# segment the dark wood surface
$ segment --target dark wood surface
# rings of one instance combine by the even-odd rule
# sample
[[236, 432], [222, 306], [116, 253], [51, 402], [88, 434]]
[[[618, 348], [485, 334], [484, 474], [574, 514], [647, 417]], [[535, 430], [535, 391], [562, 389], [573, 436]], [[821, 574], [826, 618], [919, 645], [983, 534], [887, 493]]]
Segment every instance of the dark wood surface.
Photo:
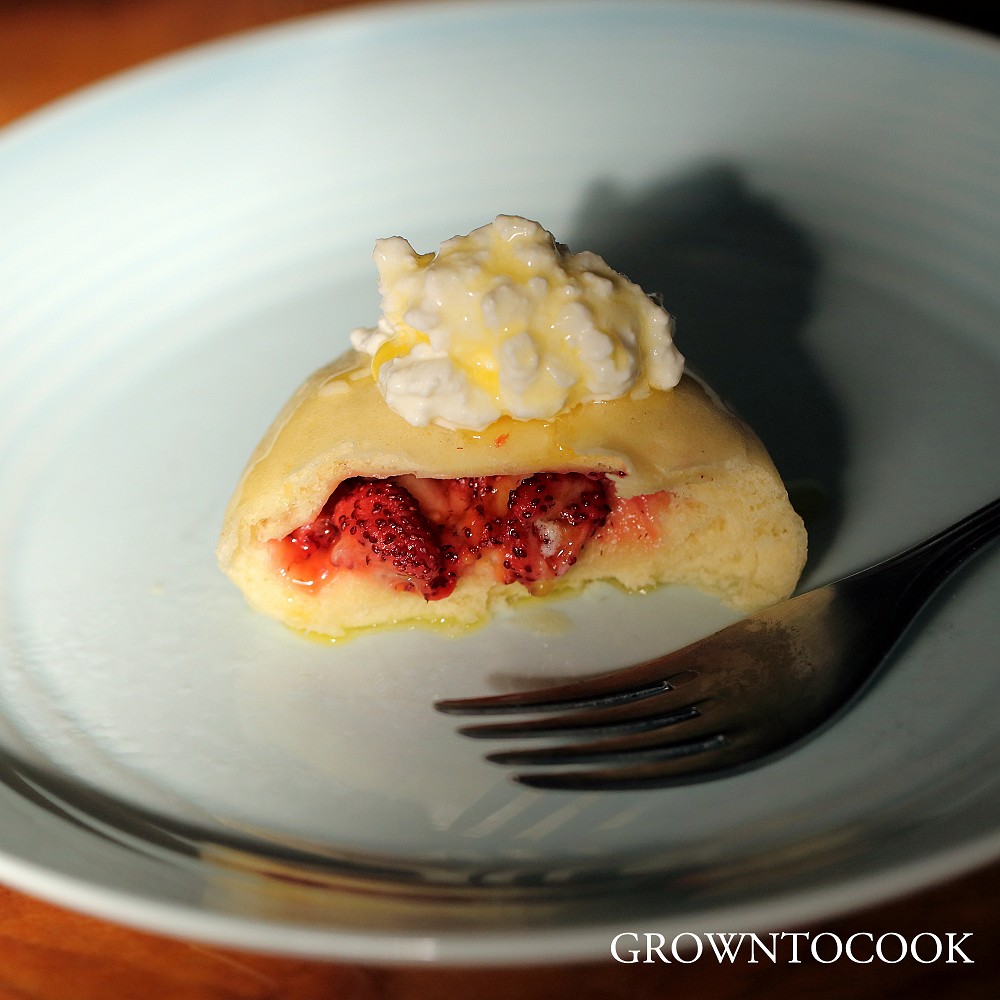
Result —
[[[996, 997], [1000, 960], [1000, 863], [948, 883], [806, 929], [836, 933], [844, 940], [853, 933], [962, 935], [970, 933], [963, 946], [973, 964], [921, 963], [909, 958], [897, 964], [820, 963], [808, 957], [800, 964], [761, 962], [622, 965], [611, 960], [543, 968], [459, 969], [360, 966], [252, 954], [144, 933], [59, 908], [6, 888], [0, 888], [0, 1000], [300, 1000], [469, 1000], [572, 998], [578, 1000], [663, 1000], [668, 997], [757, 1000], [799, 997], [838, 998], [948, 997], [957, 1000]], [[239, 30], [349, 3], [311, 0], [0, 0], [0, 125], [81, 86], [164, 53]], [[940, 6], [952, 18], [964, 16], [958, 8]]]

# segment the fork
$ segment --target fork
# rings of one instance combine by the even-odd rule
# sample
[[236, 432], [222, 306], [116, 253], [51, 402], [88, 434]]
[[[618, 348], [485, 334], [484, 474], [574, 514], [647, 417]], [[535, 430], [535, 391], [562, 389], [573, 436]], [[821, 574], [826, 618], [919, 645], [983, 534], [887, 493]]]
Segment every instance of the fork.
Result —
[[757, 612], [683, 648], [639, 664], [543, 690], [435, 702], [435, 709], [451, 715], [529, 716], [467, 725], [458, 732], [483, 740], [544, 739], [546, 745], [493, 751], [486, 760], [518, 769], [514, 780], [534, 788], [578, 791], [643, 789], [680, 785], [738, 773], [774, 760], [840, 718], [868, 687], [911, 622], [949, 576], [1000, 534], [999, 498], [927, 540], [870, 567]]

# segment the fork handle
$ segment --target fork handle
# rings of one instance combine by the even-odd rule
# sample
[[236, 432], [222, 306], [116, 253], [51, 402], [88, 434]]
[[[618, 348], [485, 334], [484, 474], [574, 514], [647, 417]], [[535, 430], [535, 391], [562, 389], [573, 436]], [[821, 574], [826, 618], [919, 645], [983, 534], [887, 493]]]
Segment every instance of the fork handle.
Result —
[[899, 559], [916, 561], [923, 564], [919, 572], [927, 577], [930, 585], [935, 577], [940, 583], [962, 565], [1000, 535], [1000, 497], [902, 554]]
[[927, 601], [950, 576], [1000, 535], [1000, 497], [922, 542], [842, 581], [846, 588], [863, 591], [866, 579], [892, 577], [897, 579], [899, 588], [893, 607], [899, 615], [909, 615]]

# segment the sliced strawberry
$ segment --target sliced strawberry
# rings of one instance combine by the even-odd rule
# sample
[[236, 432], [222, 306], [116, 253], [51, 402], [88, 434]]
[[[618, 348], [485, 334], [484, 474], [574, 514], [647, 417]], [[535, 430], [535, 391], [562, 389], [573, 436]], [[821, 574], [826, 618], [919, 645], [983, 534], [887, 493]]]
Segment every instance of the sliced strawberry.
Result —
[[295, 530], [287, 536], [287, 542], [289, 547], [298, 559], [307, 559], [325, 549], [329, 549], [337, 539], [339, 532], [330, 515], [324, 511], [314, 521]]
[[613, 500], [611, 513], [605, 526], [603, 535], [612, 545], [627, 541], [633, 544], [643, 544], [652, 547], [661, 542], [664, 513], [674, 498], [669, 491], [661, 491], [653, 494], [639, 495], [627, 498], [617, 497]]
[[326, 580], [330, 574], [329, 550], [340, 535], [326, 508], [313, 521], [296, 529], [284, 538], [272, 542], [276, 561], [281, 573], [294, 583], [303, 586], [314, 587]]
[[507, 515], [509, 493], [518, 481], [517, 477], [503, 476], [486, 476], [455, 481], [463, 501], [461, 509], [456, 508], [446, 524], [443, 535], [444, 540], [456, 551], [459, 564], [464, 567], [481, 558], [486, 551], [501, 544], [501, 530]]
[[372, 572], [384, 577], [390, 587], [421, 593], [428, 601], [447, 597], [460, 577], [481, 558], [489, 561], [501, 582], [534, 585], [559, 577], [572, 566], [591, 537], [608, 521], [614, 489], [605, 477], [575, 473], [541, 473], [530, 477], [490, 476], [444, 480], [423, 479], [410, 475], [385, 480], [354, 478], [341, 483], [317, 517], [274, 544], [278, 569], [296, 584], [319, 586], [337, 569]]
[[574, 564], [590, 537], [603, 526], [610, 512], [609, 488], [606, 480], [577, 473], [540, 473], [522, 481], [510, 494], [503, 555], [504, 582], [520, 581], [527, 583], [561, 576]]
[[542, 551], [542, 540], [533, 525], [510, 518], [503, 523], [501, 531], [501, 579], [506, 583], [520, 582], [527, 585], [553, 577]]
[[399, 484], [391, 480], [350, 479], [340, 485], [325, 508], [340, 534], [330, 553], [330, 561], [335, 566], [352, 569], [368, 566], [388, 577], [392, 587], [421, 593], [428, 600], [440, 599], [454, 590], [456, 575], [447, 569], [436, 531], [422, 512], [413, 496]]
[[423, 514], [432, 524], [440, 526], [449, 523], [467, 507], [473, 494], [466, 484], [470, 481], [463, 479], [443, 479], [423, 478], [410, 474], [395, 477], [392, 481], [406, 489], [414, 498]]
[[453, 479], [428, 479], [406, 476], [395, 479], [413, 494], [423, 512], [437, 529], [447, 565], [459, 573], [482, 557], [485, 550], [501, 544], [500, 531], [507, 514], [510, 491], [521, 481], [520, 477], [507, 476], [464, 477]]

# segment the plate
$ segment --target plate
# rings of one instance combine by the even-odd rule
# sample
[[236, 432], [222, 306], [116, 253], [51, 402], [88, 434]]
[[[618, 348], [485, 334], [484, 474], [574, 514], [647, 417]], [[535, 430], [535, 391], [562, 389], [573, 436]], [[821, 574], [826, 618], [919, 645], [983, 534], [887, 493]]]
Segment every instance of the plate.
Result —
[[782, 761], [741, 776], [665, 792], [573, 795], [522, 790], [431, 709], [432, 700], [590, 672], [663, 650], [729, 620], [714, 602], [680, 590], [630, 597], [600, 590], [457, 637], [403, 629], [332, 645], [306, 641], [253, 614], [214, 566], [213, 547], [226, 499], [253, 445], [291, 389], [377, 314], [372, 241], [399, 232], [423, 250], [505, 212], [535, 217], [572, 247], [593, 249], [668, 302], [686, 355], [756, 426], [797, 496], [807, 499], [813, 549], [805, 583], [821, 582], [902, 547], [994, 497], [1000, 448], [1000, 213], [1000, 54], [995, 44], [965, 32], [847, 7], [756, 3], [483, 3], [373, 8], [294, 22], [182, 54], [95, 87], [9, 128], [1, 141], [0, 544], [2, 548], [0, 878], [35, 894], [136, 926], [244, 947], [359, 960], [508, 963], [607, 956], [613, 934], [634, 928], [670, 933], [796, 925], [932, 882], [1000, 855], [999, 559], [986, 554], [944, 591], [875, 689], [839, 724]]

